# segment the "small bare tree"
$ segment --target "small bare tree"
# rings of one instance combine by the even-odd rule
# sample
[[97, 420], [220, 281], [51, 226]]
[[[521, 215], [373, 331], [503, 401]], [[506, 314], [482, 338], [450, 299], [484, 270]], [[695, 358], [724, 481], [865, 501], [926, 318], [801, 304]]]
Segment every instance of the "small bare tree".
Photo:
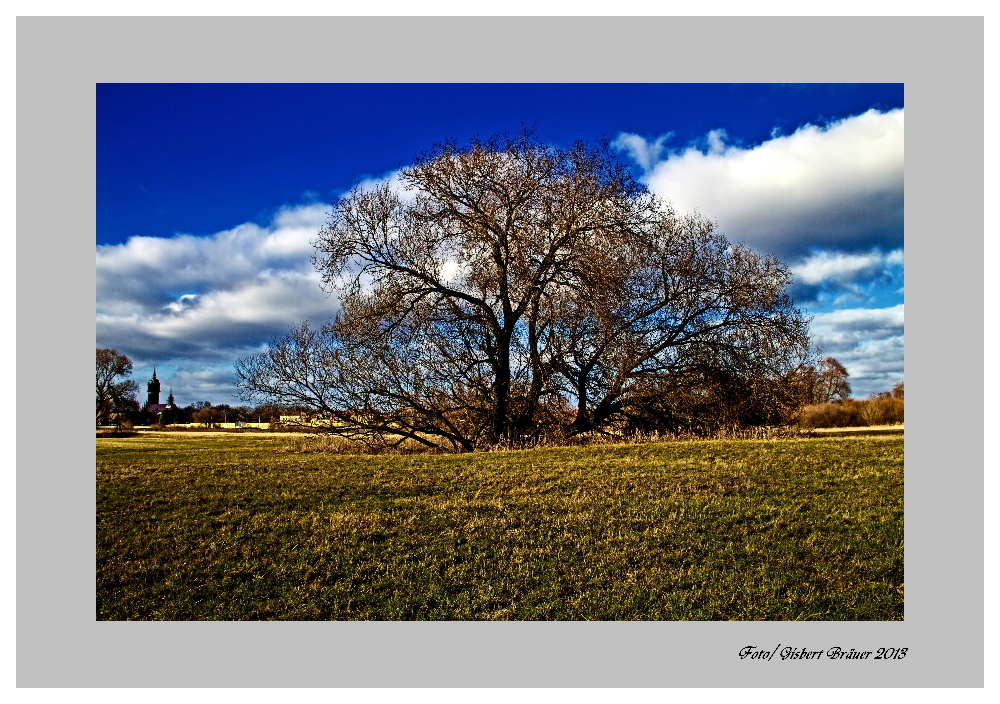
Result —
[[845, 401], [851, 397], [851, 387], [848, 379], [849, 375], [848, 371], [839, 361], [832, 357], [825, 357], [816, 367], [816, 383], [814, 397], [814, 403], [826, 403], [836, 401]]
[[138, 409], [138, 403], [135, 398], [140, 386], [133, 380], [126, 378], [131, 374], [133, 365], [130, 359], [116, 349], [97, 349], [96, 351], [96, 425], [105, 425], [113, 421], [120, 427], [123, 413], [128, 410]]

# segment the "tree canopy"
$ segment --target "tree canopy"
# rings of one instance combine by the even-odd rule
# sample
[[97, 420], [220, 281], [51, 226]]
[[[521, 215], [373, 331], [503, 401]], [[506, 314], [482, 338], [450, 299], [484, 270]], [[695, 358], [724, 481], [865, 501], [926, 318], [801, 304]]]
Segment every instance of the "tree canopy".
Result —
[[238, 385], [244, 398], [303, 405], [341, 420], [333, 431], [388, 445], [409, 437], [428, 446], [462, 450], [521, 442], [548, 435], [619, 431], [625, 428], [667, 429], [723, 422], [775, 422], [793, 402], [786, 392], [788, 375], [808, 358], [808, 322], [786, 293], [791, 275], [780, 261], [727, 240], [705, 216], [679, 213], [638, 184], [605, 143], [560, 148], [538, 142], [529, 131], [515, 135], [439, 145], [401, 172], [402, 190], [386, 184], [353, 191], [338, 201], [315, 242], [314, 263], [341, 306], [335, 322], [317, 329], [305, 322], [262, 352], [237, 361]]

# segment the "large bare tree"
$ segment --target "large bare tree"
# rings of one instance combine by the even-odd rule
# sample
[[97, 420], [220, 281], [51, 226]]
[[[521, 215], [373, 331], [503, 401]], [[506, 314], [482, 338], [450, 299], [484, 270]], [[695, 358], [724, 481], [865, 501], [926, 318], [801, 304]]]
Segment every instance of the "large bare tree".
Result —
[[696, 369], [740, 379], [746, 389], [762, 379], [777, 378], [801, 362], [808, 348], [807, 322], [785, 294], [790, 274], [780, 262], [729, 242], [699, 215], [680, 216], [638, 184], [605, 144], [553, 148], [524, 133], [474, 141], [464, 148], [451, 141], [439, 146], [402, 171], [403, 192], [386, 185], [351, 192], [336, 204], [327, 225], [318, 233], [314, 261], [328, 289], [342, 304], [336, 323], [317, 330], [304, 324], [263, 352], [237, 362], [238, 383], [245, 398], [265, 398], [304, 405], [337, 417], [336, 432], [385, 443], [412, 437], [424, 444], [462, 450], [517, 441], [549, 432], [570, 433], [605, 430], [625, 421], [637, 406], [649, 410], [648, 398], [666, 387], [694, 383]]

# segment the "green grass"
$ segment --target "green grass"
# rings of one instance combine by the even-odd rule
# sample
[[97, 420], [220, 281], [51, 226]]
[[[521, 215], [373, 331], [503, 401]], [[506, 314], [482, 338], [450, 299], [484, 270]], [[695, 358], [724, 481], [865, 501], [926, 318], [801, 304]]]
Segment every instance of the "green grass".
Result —
[[97, 617], [102, 620], [411, 619], [510, 620], [895, 620], [903, 618], [903, 438], [898, 436], [754, 441], [709, 441], [454, 455], [357, 456], [291, 452], [288, 439], [245, 435], [198, 437], [143, 435], [135, 438], [97, 439]]

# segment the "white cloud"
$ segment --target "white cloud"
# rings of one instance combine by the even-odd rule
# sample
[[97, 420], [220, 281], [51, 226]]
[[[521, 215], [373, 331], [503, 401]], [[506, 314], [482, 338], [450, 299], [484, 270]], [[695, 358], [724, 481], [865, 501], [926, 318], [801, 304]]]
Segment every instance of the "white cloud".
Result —
[[[194, 336], [221, 334], [223, 329], [232, 326], [285, 326], [291, 321], [306, 317], [317, 312], [329, 312], [329, 300], [322, 296], [311, 295], [321, 287], [319, 273], [282, 270], [266, 270], [253, 281], [248, 281], [230, 289], [210, 291], [198, 297], [180, 297], [196, 303], [174, 309], [175, 315], [151, 316], [146, 321], [148, 330], [158, 337], [164, 339], [184, 340]], [[324, 311], [315, 310], [317, 302]], [[290, 313], [305, 314], [290, 317]]]
[[168, 369], [163, 376], [163, 388], [173, 388], [175, 395], [175, 401], [179, 406], [185, 407], [200, 401], [208, 401], [216, 405], [222, 404], [239, 405], [244, 404], [235, 395], [233, 368], [231, 364], [206, 367], [200, 363], [181, 363], [176, 369]]
[[173, 361], [174, 366], [192, 373], [218, 365], [231, 370], [233, 362], [267, 339], [285, 333], [289, 325], [305, 319], [328, 320], [336, 313], [336, 302], [320, 289], [320, 278], [310, 262], [313, 238], [326, 219], [326, 206], [315, 204], [281, 208], [266, 228], [249, 223], [206, 237], [179, 234], [170, 238], [134, 237], [123, 244], [97, 247], [97, 346], [118, 348], [131, 357], [138, 368]]
[[708, 154], [722, 155], [726, 150], [725, 140], [727, 136], [726, 130], [721, 129], [717, 129], [716, 130], [712, 130], [707, 134]]
[[[787, 136], [775, 129], [768, 140], [755, 146], [734, 145], [724, 130], [713, 130], [693, 144], [666, 153], [661, 139], [651, 143], [636, 135], [620, 135], [614, 146], [632, 157], [645, 172], [644, 179], [651, 190], [683, 212], [698, 211], [717, 222], [722, 233], [763, 252], [776, 253], [788, 262], [794, 276], [793, 293], [803, 304], [871, 306], [889, 290], [900, 292], [903, 262], [903, 183], [904, 111], [900, 109], [885, 112], [871, 111], [822, 126], [806, 124]], [[903, 375], [903, 305], [888, 308], [856, 307], [816, 315], [811, 328], [816, 343], [847, 366], [856, 397], [891, 388]]]
[[170, 303], [166, 306], [166, 309], [174, 313], [182, 313], [197, 304], [198, 298], [199, 298], [197, 294], [185, 294], [180, 296], [177, 300]]
[[367, 176], [358, 183], [356, 188], [363, 190], [368, 190], [386, 185], [395, 193], [399, 196], [404, 203], [413, 202], [417, 195], [417, 190], [409, 187], [402, 180], [402, 169], [398, 169], [377, 177], [373, 176]]
[[[809, 125], [751, 148], [730, 144], [724, 130], [713, 130], [695, 147], [667, 153], [668, 133], [650, 141], [635, 135], [621, 134], [614, 144], [644, 168], [649, 186], [683, 211], [698, 210], [719, 222], [721, 231], [762, 251], [774, 252], [789, 260], [798, 285], [860, 292], [859, 282], [883, 276], [891, 267], [902, 267], [902, 175], [903, 110], [885, 113], [873, 111], [821, 127]], [[139, 379], [152, 364], [172, 364], [174, 389], [182, 406], [196, 400], [232, 402], [233, 360], [257, 350], [262, 341], [285, 333], [289, 325], [307, 319], [320, 323], [335, 314], [337, 303], [323, 292], [310, 260], [313, 239], [326, 220], [329, 206], [314, 203], [281, 208], [266, 227], [248, 223], [204, 238], [181, 234], [168, 238], [134, 237], [124, 244], [97, 247], [97, 346], [116, 347], [134, 359]], [[847, 366], [856, 397], [888, 389], [903, 376], [903, 305], [890, 308], [853, 308], [817, 315], [811, 327], [817, 343]], [[408, 198], [398, 171], [361, 181], [362, 189], [385, 183]]]
[[272, 219], [272, 227], [276, 229], [276, 234], [286, 235], [289, 230], [299, 231], [303, 229], [314, 231], [325, 223], [330, 207], [323, 203], [313, 203], [308, 205], [285, 206], [279, 209]]
[[895, 250], [887, 254], [876, 251], [865, 254], [849, 254], [841, 252], [820, 251], [789, 267], [798, 281], [808, 285], [815, 285], [830, 281], [844, 283], [863, 278], [869, 278], [884, 271], [887, 267], [902, 264], [902, 250]]
[[622, 133], [609, 145], [615, 150], [627, 152], [636, 163], [645, 171], [652, 169], [655, 164], [659, 162], [666, 142], [672, 137], [674, 133], [669, 133], [659, 136], [655, 141], [651, 143], [638, 135]]
[[650, 144], [637, 135], [621, 134], [616, 143], [646, 169], [645, 179], [651, 189], [685, 213], [696, 210], [717, 221], [725, 234], [760, 250], [786, 256], [807, 254], [810, 249], [870, 250], [874, 245], [886, 251], [902, 245], [903, 151], [903, 109], [883, 113], [873, 110], [823, 126], [805, 125], [789, 135], [780, 135], [751, 148], [727, 144], [724, 130], [714, 130], [706, 136], [704, 150], [695, 146], [671, 153], [648, 168], [649, 155], [657, 151], [660, 141]]
[[791, 266], [792, 273], [802, 282], [808, 284], [817, 284], [830, 280], [850, 279], [859, 274], [869, 274], [882, 266], [882, 257], [877, 254], [861, 255], [846, 255], [841, 253], [823, 252], [809, 258], [800, 264]]
[[854, 397], [864, 397], [873, 392], [890, 390], [895, 382], [902, 380], [904, 356], [904, 306], [900, 304], [889, 308], [863, 309], [844, 309], [816, 315], [811, 326], [815, 343], [820, 346], [824, 354], [837, 358], [848, 369]]
[[855, 327], [870, 327], [874, 325], [882, 327], [902, 327], [904, 322], [904, 306], [900, 304], [889, 308], [869, 309], [845, 309], [822, 314], [815, 317], [818, 323], [831, 325]]

